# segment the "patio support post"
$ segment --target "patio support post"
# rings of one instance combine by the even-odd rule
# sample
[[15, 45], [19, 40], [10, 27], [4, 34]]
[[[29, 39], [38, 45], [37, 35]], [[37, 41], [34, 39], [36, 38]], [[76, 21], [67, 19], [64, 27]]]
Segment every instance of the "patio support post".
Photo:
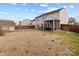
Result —
[[58, 31], [59, 29], [59, 21], [57, 20], [56, 24], [58, 25], [56, 27]]
[[53, 19], [53, 32], [55, 29], [55, 21]]
[[59, 28], [58, 26], [59, 30], [61, 30], [61, 28], [60, 21], [58, 21]]
[[43, 31], [44, 29], [44, 22], [43, 24]]

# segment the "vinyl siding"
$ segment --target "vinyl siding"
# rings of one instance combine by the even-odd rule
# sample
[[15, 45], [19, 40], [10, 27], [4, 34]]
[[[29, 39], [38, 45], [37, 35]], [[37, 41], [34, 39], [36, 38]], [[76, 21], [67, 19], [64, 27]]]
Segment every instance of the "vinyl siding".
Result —
[[60, 12], [60, 24], [68, 24], [68, 17], [69, 19], [67, 12], [67, 10], [66, 9], [62, 9]]

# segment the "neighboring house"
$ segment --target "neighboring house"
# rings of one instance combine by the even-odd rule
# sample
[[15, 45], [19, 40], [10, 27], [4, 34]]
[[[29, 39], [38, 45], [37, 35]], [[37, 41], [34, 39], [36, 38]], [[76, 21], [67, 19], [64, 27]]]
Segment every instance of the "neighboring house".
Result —
[[21, 21], [19, 23], [20, 26], [31, 26], [32, 25], [32, 21], [28, 19]]
[[34, 19], [35, 23], [35, 28], [39, 29], [38, 28], [45, 30], [43, 29], [48, 29], [48, 28], [54, 31], [55, 30], [61, 29], [59, 28], [61, 27], [60, 24], [68, 24], [68, 17], [69, 19], [67, 12], [68, 11], [64, 8], [62, 8], [60, 9], [46, 13], [39, 16]]
[[0, 20], [0, 29], [7, 31], [14, 31], [15, 29], [15, 25], [16, 25], [14, 21], [8, 20]]
[[35, 26], [35, 20], [32, 20], [32, 26]]

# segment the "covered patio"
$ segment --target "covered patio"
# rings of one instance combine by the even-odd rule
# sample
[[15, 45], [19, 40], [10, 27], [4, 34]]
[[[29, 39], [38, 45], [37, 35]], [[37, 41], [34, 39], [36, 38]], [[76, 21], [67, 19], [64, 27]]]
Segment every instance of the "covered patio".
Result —
[[46, 20], [44, 21], [43, 30], [49, 30], [53, 31], [61, 29], [60, 28], [60, 20]]

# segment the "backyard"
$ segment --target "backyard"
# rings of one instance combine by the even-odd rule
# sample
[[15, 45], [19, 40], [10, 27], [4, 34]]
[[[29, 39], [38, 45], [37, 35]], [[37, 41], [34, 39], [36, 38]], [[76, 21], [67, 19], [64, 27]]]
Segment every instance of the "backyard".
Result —
[[56, 32], [48, 31], [44, 31], [32, 29], [28, 29], [24, 30], [17, 30], [14, 32], [5, 33], [7, 34], [3, 36], [0, 36], [0, 55], [5, 55], [3, 56], [8, 55], [16, 55], [21, 56], [19, 55], [24, 56], [55, 56], [55, 55], [57, 56], [62, 55], [60, 56], [64, 55], [62, 56], [68, 55], [66, 56], [73, 55], [79, 55], [79, 33], [72, 32], [66, 31], [54, 31]]

